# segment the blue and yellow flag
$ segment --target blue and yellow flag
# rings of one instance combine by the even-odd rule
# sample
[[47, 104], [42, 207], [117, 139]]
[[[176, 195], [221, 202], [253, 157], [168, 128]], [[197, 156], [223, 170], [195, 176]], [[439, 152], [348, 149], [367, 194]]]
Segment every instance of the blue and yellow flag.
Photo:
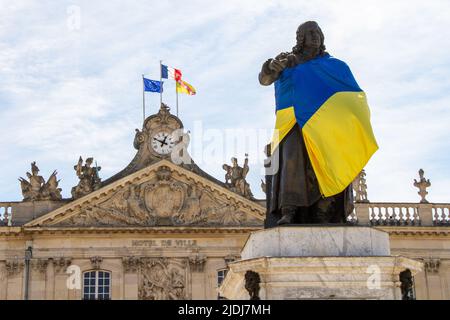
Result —
[[335, 195], [343, 191], [358, 175], [378, 148], [372, 129], [370, 121], [370, 113], [365, 93], [360, 89], [349, 68], [344, 62], [327, 54], [291, 68], [285, 69], [275, 84], [276, 108], [276, 119], [275, 132], [272, 142], [273, 151], [296, 123], [300, 126], [310, 160], [318, 180], [321, 193], [326, 197]]

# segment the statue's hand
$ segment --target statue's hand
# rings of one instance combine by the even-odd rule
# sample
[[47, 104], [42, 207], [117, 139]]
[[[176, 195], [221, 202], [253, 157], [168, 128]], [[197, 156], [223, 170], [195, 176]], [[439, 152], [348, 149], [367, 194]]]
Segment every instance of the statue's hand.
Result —
[[269, 67], [270, 69], [275, 72], [278, 73], [282, 72], [286, 67], [287, 63], [287, 60], [278, 60], [274, 59], [270, 62]]
[[288, 58], [286, 57], [288, 57], [290, 53], [288, 52], [283, 52], [279, 54], [275, 57], [275, 60], [283, 60]]

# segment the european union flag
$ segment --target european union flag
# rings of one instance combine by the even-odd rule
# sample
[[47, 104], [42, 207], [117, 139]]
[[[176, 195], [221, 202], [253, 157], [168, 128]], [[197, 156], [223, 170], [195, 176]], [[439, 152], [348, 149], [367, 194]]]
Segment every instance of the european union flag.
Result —
[[149, 92], [156, 92], [160, 93], [163, 92], [163, 82], [159, 81], [152, 80], [144, 78], [143, 77], [144, 87], [144, 91]]

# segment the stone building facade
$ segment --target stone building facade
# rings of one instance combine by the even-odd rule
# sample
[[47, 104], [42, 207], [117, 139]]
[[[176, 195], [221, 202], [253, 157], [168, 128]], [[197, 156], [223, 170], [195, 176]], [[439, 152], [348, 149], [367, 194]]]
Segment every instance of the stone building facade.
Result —
[[[240, 258], [240, 253], [250, 233], [263, 228], [265, 213], [265, 201], [254, 199], [245, 180], [247, 169], [237, 165], [227, 168], [227, 182], [219, 181], [201, 170], [194, 162], [178, 164], [169, 156], [175, 152], [182, 158], [186, 149], [175, 150], [185, 139], [182, 122], [162, 104], [160, 111], [145, 120], [142, 130], [136, 130], [134, 145], [138, 151], [135, 157], [125, 169], [105, 181], [98, 180], [98, 167], [91, 167], [81, 159], [75, 168], [81, 182], [72, 190], [73, 199], [58, 199], [56, 177], [52, 183], [33, 184], [32, 180], [37, 174], [30, 174], [30, 184], [23, 182], [22, 188], [26, 202], [0, 202], [0, 300], [35, 299], [218, 299], [218, 287], [226, 274], [227, 264]], [[450, 299], [450, 239], [449, 204], [413, 203], [371, 203], [367, 199], [364, 177], [360, 177], [356, 185], [357, 201], [353, 215], [349, 217], [349, 224], [372, 226], [389, 232], [392, 254], [425, 261], [425, 270], [414, 278], [414, 295], [416, 299]]]

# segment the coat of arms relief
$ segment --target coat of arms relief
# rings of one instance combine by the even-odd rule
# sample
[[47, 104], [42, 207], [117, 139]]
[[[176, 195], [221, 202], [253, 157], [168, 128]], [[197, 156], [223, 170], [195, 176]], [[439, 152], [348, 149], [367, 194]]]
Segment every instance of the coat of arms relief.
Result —
[[160, 166], [156, 172], [155, 176], [147, 181], [135, 184], [130, 184], [120, 189], [105, 199], [80, 209], [81, 212], [68, 219], [56, 224], [60, 226], [112, 226], [116, 227], [137, 226], [171, 226], [175, 225], [230, 226], [259, 226], [263, 220], [242, 211], [235, 202], [231, 202], [224, 196], [217, 196], [212, 190], [201, 187], [188, 179], [183, 178], [166, 166]]

